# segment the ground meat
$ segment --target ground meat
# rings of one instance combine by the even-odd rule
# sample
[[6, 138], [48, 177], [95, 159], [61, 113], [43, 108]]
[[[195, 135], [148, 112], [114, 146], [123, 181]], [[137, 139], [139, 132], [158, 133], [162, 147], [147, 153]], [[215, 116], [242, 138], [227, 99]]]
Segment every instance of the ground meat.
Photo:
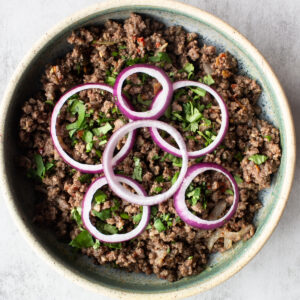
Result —
[[[238, 178], [240, 201], [235, 215], [221, 228], [207, 231], [190, 227], [179, 219], [171, 199], [152, 208], [150, 223], [146, 230], [135, 239], [113, 247], [109, 244], [102, 243], [80, 250], [99, 264], [110, 264], [130, 271], [156, 274], [160, 278], [173, 281], [204, 271], [211, 253], [230, 249], [236, 242], [251, 238], [255, 232], [253, 220], [256, 211], [262, 206], [258, 198], [258, 191], [270, 186], [272, 176], [279, 167], [281, 155], [279, 130], [259, 117], [260, 108], [256, 104], [262, 90], [256, 81], [239, 73], [236, 59], [228, 52], [218, 53], [213, 45], [201, 45], [197, 33], [187, 33], [181, 26], [166, 27], [161, 22], [133, 14], [123, 23], [109, 20], [101, 27], [82, 28], [72, 33], [67, 40], [74, 48], [54, 65], [48, 65], [42, 78], [43, 89], [38, 94], [24, 103], [20, 120], [19, 138], [24, 153], [19, 159], [21, 167], [28, 170], [28, 176], [35, 179], [34, 186], [39, 199], [35, 205], [35, 223], [50, 228], [56, 232], [57, 237], [67, 241], [74, 239], [82, 232], [81, 224], [74, 216], [90, 183], [102, 174], [91, 175], [82, 174], [64, 163], [53, 146], [49, 128], [53, 105], [65, 91], [78, 84], [90, 82], [104, 82], [112, 84], [117, 74], [125, 67], [134, 63], [152, 63], [163, 69], [173, 81], [184, 79], [201, 80], [209, 75], [213, 86], [223, 97], [228, 108], [230, 120], [227, 134], [222, 144], [211, 153], [203, 157], [202, 161], [220, 164]], [[66, 125], [74, 123], [77, 117], [68, 103], [61, 111], [57, 130], [62, 147], [76, 160], [90, 164], [99, 163], [107, 138], [129, 121], [118, 110], [111, 94], [95, 89], [81, 92], [76, 99], [83, 103], [87, 115], [85, 119], [92, 133], [105, 125], [107, 132], [93, 137], [88, 151], [84, 128], [71, 134]], [[163, 192], [171, 187], [171, 181], [180, 169], [180, 162], [160, 149], [153, 141], [147, 129], [138, 129], [136, 142], [128, 156], [115, 167], [115, 172], [134, 177], [150, 195]], [[204, 121], [187, 128], [176, 115], [184, 116], [195, 96], [193, 91], [185, 89], [183, 93], [178, 91], [174, 93], [170, 116], [165, 115], [161, 119], [178, 129], [184, 138], [189, 150], [194, 151], [206, 146], [209, 136], [204, 137], [199, 132], [217, 134], [221, 123], [220, 109], [209, 93], [198, 99]], [[203, 219], [216, 219], [226, 213], [233, 201], [229, 183], [219, 174], [211, 172], [196, 177], [191, 184], [209, 192], [206, 197], [195, 203], [187, 199], [188, 208]], [[138, 222], [140, 208], [120, 200], [107, 186], [102, 189], [107, 197], [98, 203], [94, 203], [90, 218], [95, 227], [99, 223], [108, 225], [120, 232], [131, 231]], [[123, 90], [130, 99], [134, 108], [141, 111], [147, 109], [149, 102], [162, 88], [154, 78], [134, 74], [124, 83]], [[37, 159], [41, 155], [45, 169], [37, 179]], [[253, 155], [262, 155], [266, 161], [259, 164], [252, 160]], [[96, 216], [103, 211], [111, 212], [104, 222]], [[161, 231], [154, 223], [160, 219], [164, 227]], [[118, 151], [125, 144], [126, 137], [117, 146]], [[166, 137], [168, 142], [173, 143], [171, 137]], [[190, 160], [190, 165], [199, 161]]]

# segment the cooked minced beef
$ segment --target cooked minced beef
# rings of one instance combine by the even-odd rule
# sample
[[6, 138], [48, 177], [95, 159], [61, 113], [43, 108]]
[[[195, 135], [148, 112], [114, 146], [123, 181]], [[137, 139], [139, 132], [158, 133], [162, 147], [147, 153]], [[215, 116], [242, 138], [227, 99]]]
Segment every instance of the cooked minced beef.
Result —
[[[55, 230], [58, 237], [71, 243], [100, 264], [108, 263], [134, 272], [154, 273], [160, 278], [172, 281], [201, 272], [205, 267], [210, 253], [227, 250], [236, 242], [250, 238], [254, 233], [253, 216], [261, 206], [257, 193], [270, 185], [271, 175], [279, 168], [281, 153], [279, 131], [267, 122], [258, 118], [260, 111], [257, 101], [261, 93], [261, 88], [254, 80], [238, 74], [237, 60], [229, 53], [217, 53], [214, 46], [200, 45], [197, 33], [188, 33], [180, 26], [166, 27], [157, 21], [133, 14], [123, 23], [108, 20], [103, 27], [80, 28], [67, 39], [74, 49], [52, 66], [48, 66], [42, 78], [43, 89], [37, 96], [25, 102], [21, 119], [19, 136], [25, 153], [19, 164], [28, 170], [28, 176], [33, 178], [38, 196], [34, 221]], [[120, 244], [104, 244], [94, 240], [82, 227], [80, 215], [81, 202], [89, 184], [102, 174], [92, 175], [82, 174], [64, 163], [53, 147], [49, 131], [50, 119], [53, 105], [63, 93], [77, 84], [91, 82], [103, 82], [113, 85], [117, 74], [125, 67], [137, 63], [147, 63], [154, 64], [165, 70], [173, 81], [182, 79], [201, 80], [215, 88], [223, 97], [229, 110], [230, 124], [225, 140], [214, 152], [196, 160], [190, 160], [190, 165], [200, 161], [220, 164], [235, 176], [239, 186], [240, 200], [237, 211], [228, 223], [219, 229], [206, 231], [190, 227], [180, 220], [176, 213], [171, 199], [152, 208], [150, 223], [145, 231], [134, 240]], [[66, 126], [76, 121], [76, 109], [72, 113], [72, 102], [68, 103], [62, 110], [58, 125], [60, 140], [66, 151], [77, 160], [86, 163], [94, 163], [100, 159], [107, 139], [116, 130], [129, 121], [117, 111], [112, 95], [95, 89], [83, 92], [76, 96], [77, 104], [84, 107], [86, 121], [83, 127], [71, 133]], [[181, 132], [190, 150], [199, 149], [210, 143], [217, 134], [220, 124], [220, 109], [209, 94], [199, 90], [186, 89], [174, 93], [173, 101], [167, 113], [161, 119], [171, 124]], [[159, 193], [169, 188], [179, 171], [181, 161], [165, 153], [154, 144], [147, 129], [140, 129], [134, 147], [128, 156], [116, 168], [116, 172], [131, 176], [141, 183], [149, 194]], [[206, 219], [219, 218], [230, 206], [233, 198], [229, 183], [219, 174], [211, 172], [196, 177], [186, 193], [188, 207], [196, 214]], [[130, 231], [139, 220], [141, 214], [140, 207], [119, 200], [107, 187], [103, 187], [93, 205], [91, 219], [103, 231], [108, 233]], [[155, 79], [136, 73], [125, 82], [123, 91], [129, 98], [136, 109], [143, 110], [162, 87]], [[186, 115], [196, 110], [201, 113], [195, 122], [188, 122]], [[87, 244], [81, 244], [77, 237], [85, 234]], [[96, 131], [105, 125], [106, 130]], [[124, 137], [118, 148], [125, 142]]]

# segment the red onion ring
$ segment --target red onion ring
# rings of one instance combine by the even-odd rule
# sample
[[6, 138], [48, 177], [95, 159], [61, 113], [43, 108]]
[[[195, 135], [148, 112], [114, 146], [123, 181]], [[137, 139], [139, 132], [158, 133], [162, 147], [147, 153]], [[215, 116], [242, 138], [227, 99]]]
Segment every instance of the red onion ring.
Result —
[[[183, 80], [182, 81], [178, 81], [173, 84], [173, 89], [174, 91], [180, 88], [190, 86], [194, 86], [199, 87], [210, 93], [215, 99], [218, 103], [221, 110], [222, 120], [220, 129], [216, 138], [211, 144], [204, 148], [199, 150], [195, 151], [188, 152], [188, 158], [196, 158], [207, 154], [212, 152], [217, 147], [218, 147], [225, 137], [228, 129], [229, 121], [229, 116], [226, 104], [222, 98], [215, 90], [208, 86], [202, 83], [193, 81]], [[150, 133], [154, 141], [165, 151], [175, 156], [180, 157], [180, 151], [175, 147], [171, 145], [166, 141], [162, 138], [157, 129], [150, 128]], [[155, 105], [154, 101], [152, 105]]]
[[[109, 185], [113, 192], [120, 197], [125, 200], [132, 203], [140, 205], [154, 205], [162, 202], [168, 199], [176, 192], [180, 185], [186, 173], [188, 164], [188, 159], [187, 155], [186, 146], [182, 137], [178, 131], [173, 127], [163, 122], [155, 120], [139, 120], [127, 124], [122, 127], [115, 132], [110, 138], [107, 144], [103, 154], [103, 169]], [[181, 170], [178, 177], [176, 181], [169, 190], [161, 194], [147, 197], [133, 194], [123, 187], [119, 183], [116, 176], [113, 171], [113, 167], [111, 161], [114, 150], [118, 142], [124, 135], [133, 130], [142, 127], [152, 127], [161, 129], [166, 131], [174, 138], [178, 145], [181, 152], [182, 161], [182, 165]]]
[[[122, 70], [117, 77], [113, 90], [113, 94], [117, 99], [116, 103], [122, 113], [127, 117], [132, 120], [151, 119], [157, 119], [162, 116], [169, 105], [172, 97], [173, 90], [172, 83], [166, 73], [161, 69], [157, 67], [152, 65], [142, 64], [137, 64]], [[128, 100], [122, 95], [122, 87], [124, 82], [127, 77], [133, 74], [139, 72], [144, 73], [149, 75], [157, 79], [162, 86], [162, 90], [157, 94], [153, 101], [157, 105], [152, 105], [150, 110], [143, 112], [137, 112], [133, 110], [128, 104]]]
[[[83, 173], [98, 173], [103, 171], [102, 164], [91, 165], [87, 164], [81, 163], [75, 160], [66, 153], [60, 144], [57, 135], [56, 125], [58, 116], [62, 107], [69, 98], [73, 95], [81, 91], [88, 89], [101, 89], [111, 93], [113, 93], [113, 88], [105, 84], [99, 83], [89, 83], [77, 86], [73, 88], [63, 95], [56, 104], [53, 110], [51, 118], [51, 122], [50, 131], [53, 143], [55, 148], [64, 161], [69, 165]], [[128, 134], [127, 140], [124, 145], [120, 151], [116, 155], [112, 160], [114, 166], [119, 162], [125, 158], [130, 151], [134, 143], [135, 137], [135, 132], [133, 131]]]
[[[150, 213], [151, 211], [150, 206], [143, 206], [142, 217], [137, 227], [131, 231], [126, 233], [119, 234], [107, 235], [102, 233], [91, 223], [89, 214], [91, 210], [93, 197], [97, 190], [108, 183], [106, 177], [100, 177], [92, 183], [85, 194], [84, 199], [82, 203], [82, 219], [84, 226], [89, 232], [92, 236], [100, 241], [108, 243], [118, 243], [130, 240], [142, 233], [148, 224], [150, 219]], [[142, 187], [136, 182], [132, 179], [121, 175], [117, 175], [116, 178], [118, 181], [126, 184], [133, 188], [139, 195], [144, 196], [147, 194]]]
[[[180, 187], [177, 191], [174, 196], [174, 206], [178, 214], [182, 220], [190, 226], [202, 229], [208, 230], [223, 226], [235, 213], [238, 205], [239, 197], [239, 192], [237, 184], [233, 176], [225, 169], [219, 165], [211, 163], [202, 163], [191, 166], [187, 171], [187, 173]], [[215, 220], [210, 221], [202, 219], [196, 216], [191, 212], [189, 210], [186, 204], [185, 198], [185, 194], [186, 190], [194, 178], [198, 175], [209, 170], [220, 172], [227, 177], [231, 184], [233, 188], [234, 192], [234, 198], [232, 206], [229, 210], [222, 218]]]

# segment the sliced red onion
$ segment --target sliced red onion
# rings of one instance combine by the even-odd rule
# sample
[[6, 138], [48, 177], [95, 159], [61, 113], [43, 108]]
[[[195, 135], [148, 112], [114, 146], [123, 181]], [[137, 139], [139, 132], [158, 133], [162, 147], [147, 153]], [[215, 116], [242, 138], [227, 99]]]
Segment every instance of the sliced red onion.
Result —
[[[113, 192], [123, 199], [129, 202], [140, 205], [154, 205], [162, 202], [168, 199], [176, 192], [180, 185], [186, 173], [188, 164], [188, 159], [187, 155], [186, 146], [182, 137], [178, 131], [173, 127], [163, 122], [155, 120], [139, 120], [127, 124], [122, 127], [115, 132], [110, 138], [107, 144], [103, 154], [103, 169], [109, 185]], [[114, 173], [113, 166], [111, 161], [114, 150], [119, 140], [126, 134], [131, 131], [142, 127], [152, 127], [160, 129], [165, 131], [171, 135], [174, 139], [178, 145], [181, 152], [182, 161], [182, 165], [181, 170], [178, 177], [176, 181], [169, 190], [161, 194], [156, 195], [147, 197], [133, 194], [126, 189], [118, 182], [117, 177]]]
[[[152, 65], [142, 64], [137, 64], [122, 70], [117, 77], [114, 87], [113, 94], [116, 98], [116, 103], [122, 113], [127, 117], [132, 120], [151, 119], [157, 119], [162, 116], [169, 105], [172, 97], [173, 90], [172, 83], [166, 73], [161, 69], [157, 67]], [[138, 72], [147, 74], [157, 79], [162, 86], [162, 90], [158, 93], [152, 102], [156, 101], [155, 102], [156, 104], [152, 106], [150, 110], [143, 112], [139, 112], [135, 111], [128, 105], [128, 101], [126, 99], [122, 94], [122, 88], [123, 84], [127, 77]]]
[[[174, 206], [178, 214], [182, 220], [190, 226], [202, 229], [208, 230], [223, 226], [235, 213], [238, 205], [239, 197], [239, 193], [238, 186], [233, 176], [225, 169], [219, 165], [212, 163], [201, 163], [192, 166], [188, 168], [187, 173], [180, 187], [174, 196]], [[233, 188], [234, 193], [234, 197], [232, 205], [228, 212], [221, 218], [216, 220], [205, 220], [198, 217], [191, 212], [189, 210], [186, 204], [185, 194], [186, 190], [194, 178], [198, 175], [208, 170], [212, 170], [221, 173], [227, 177], [231, 184]]]
[[[105, 84], [99, 83], [89, 83], [77, 86], [73, 88], [63, 95], [56, 104], [53, 110], [51, 120], [51, 125], [50, 130], [53, 143], [57, 151], [64, 161], [75, 169], [76, 169], [83, 173], [98, 173], [103, 171], [102, 164], [93, 165], [81, 163], [75, 160], [67, 154], [60, 144], [57, 134], [56, 124], [58, 116], [62, 107], [69, 98], [75, 94], [87, 89], [99, 89], [104, 90], [110, 93], [113, 93], [113, 88]], [[133, 131], [128, 134], [127, 140], [124, 145], [121, 149], [112, 160], [113, 165], [115, 165], [119, 162], [125, 158], [130, 151], [134, 143], [135, 137], [135, 132]]]
[[[229, 121], [229, 117], [227, 107], [224, 101], [220, 95], [213, 89], [207, 85], [202, 83], [193, 81], [184, 80], [182, 81], [178, 81], [173, 84], [173, 89], [174, 91], [180, 88], [191, 86], [193, 86], [201, 88], [208, 92], [213, 96], [220, 106], [222, 119], [221, 126], [217, 136], [213, 142], [205, 148], [195, 151], [188, 152], [188, 158], [196, 158], [207, 154], [212, 152], [217, 147], [218, 147], [223, 140], [226, 135], [228, 129]], [[157, 129], [151, 127], [150, 133], [154, 141], [165, 151], [175, 156], [180, 157], [180, 150], [172, 145], [162, 138]], [[155, 106], [155, 103], [152, 104]]]
[[[98, 189], [107, 184], [107, 179], [104, 177], [100, 177], [91, 184], [86, 193], [83, 200], [82, 205], [82, 219], [84, 226], [89, 232], [92, 236], [100, 241], [108, 243], [118, 243], [130, 240], [136, 237], [144, 231], [149, 222], [150, 218], [151, 206], [143, 206], [142, 217], [137, 227], [131, 231], [126, 233], [107, 235], [102, 233], [91, 223], [90, 218], [90, 210], [91, 212], [93, 198]], [[142, 187], [136, 182], [132, 179], [121, 175], [117, 175], [116, 178], [118, 181], [126, 184], [133, 188], [140, 196], [144, 196], [147, 194]]]

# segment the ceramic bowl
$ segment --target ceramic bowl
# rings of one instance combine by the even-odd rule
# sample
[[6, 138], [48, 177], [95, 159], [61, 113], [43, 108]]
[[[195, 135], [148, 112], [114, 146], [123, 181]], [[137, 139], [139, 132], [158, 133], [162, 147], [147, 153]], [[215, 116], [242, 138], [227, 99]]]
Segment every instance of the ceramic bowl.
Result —
[[[21, 62], [9, 84], [2, 102], [0, 131], [2, 134], [0, 148], [0, 171], [2, 194], [20, 230], [33, 248], [53, 266], [67, 277], [84, 286], [114, 298], [171, 299], [186, 297], [207, 290], [229, 278], [247, 264], [258, 252], [270, 236], [278, 222], [287, 201], [293, 178], [295, 162], [295, 138], [292, 118], [287, 100], [278, 80], [266, 61], [250, 42], [234, 29], [219, 19], [199, 9], [182, 3], [166, 0], [162, 1], [156, 0], [141, 1], [137, 0], [123, 0], [121, 1], [110, 1], [90, 7], [69, 17], [44, 35]], [[223, 254], [217, 254], [212, 257], [206, 270], [200, 274], [172, 283], [142, 274], [129, 273], [106, 266], [96, 266], [87, 257], [76, 254], [67, 244], [58, 242], [51, 232], [39, 228], [32, 223], [34, 194], [32, 187], [20, 172], [16, 172], [15, 158], [19, 155], [17, 130], [22, 104], [39, 89], [39, 79], [46, 64], [55, 62], [57, 58], [71, 50], [66, 40], [71, 31], [82, 26], [104, 23], [107, 19], [126, 19], [132, 11], [150, 16], [168, 25], [181, 25], [189, 31], [198, 33], [203, 42], [217, 46], [218, 51], [228, 50], [237, 58], [241, 72], [257, 79], [263, 90], [260, 102], [263, 111], [262, 116], [280, 129], [282, 153], [282, 158], [279, 170], [273, 178], [271, 187], [259, 195], [264, 207], [255, 216], [256, 233], [250, 240], [238, 243], [233, 249]]]

